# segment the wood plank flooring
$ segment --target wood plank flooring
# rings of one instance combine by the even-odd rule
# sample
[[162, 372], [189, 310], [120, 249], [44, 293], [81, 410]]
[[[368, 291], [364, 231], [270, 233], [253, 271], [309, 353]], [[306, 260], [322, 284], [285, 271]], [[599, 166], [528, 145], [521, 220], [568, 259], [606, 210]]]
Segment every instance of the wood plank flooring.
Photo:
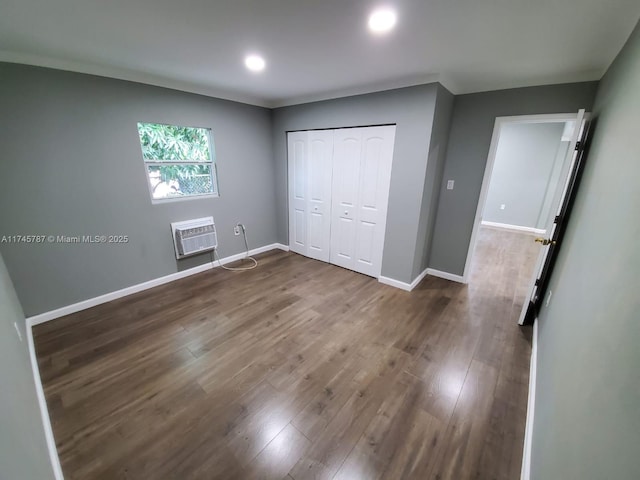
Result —
[[471, 284], [466, 286], [429, 276], [411, 293], [380, 284], [374, 279], [291, 253], [273, 251], [259, 256], [260, 267], [242, 274], [215, 269], [34, 327], [38, 360], [63, 471], [66, 479], [364, 479], [519, 479], [526, 413], [531, 331], [515, 324], [523, 299], [522, 280], [532, 261], [531, 237], [482, 228]]

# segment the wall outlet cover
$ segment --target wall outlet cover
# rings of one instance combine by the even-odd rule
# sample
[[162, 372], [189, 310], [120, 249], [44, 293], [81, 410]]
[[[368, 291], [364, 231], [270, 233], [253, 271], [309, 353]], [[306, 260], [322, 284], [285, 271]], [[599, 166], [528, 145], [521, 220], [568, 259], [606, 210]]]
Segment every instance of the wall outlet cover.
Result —
[[453, 190], [454, 186], [454, 180], [448, 180], [447, 183], [447, 189], [449, 190]]
[[240, 234], [240, 228], [237, 224], [235, 227], [234, 225], [234, 234], [235, 236], [239, 236]]

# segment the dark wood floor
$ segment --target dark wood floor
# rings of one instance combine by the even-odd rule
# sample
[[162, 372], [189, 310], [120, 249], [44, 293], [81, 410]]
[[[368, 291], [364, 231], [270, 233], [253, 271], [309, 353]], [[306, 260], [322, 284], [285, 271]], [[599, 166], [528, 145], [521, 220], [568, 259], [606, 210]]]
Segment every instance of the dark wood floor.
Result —
[[275, 251], [261, 255], [259, 268], [241, 274], [216, 269], [41, 325], [33, 329], [40, 369], [62, 466], [66, 479], [367, 479], [519, 479], [526, 412], [531, 331], [515, 324], [522, 299], [516, 279], [521, 276], [522, 259], [495, 245], [492, 231], [482, 231], [472, 283], [467, 286], [428, 276], [411, 294], [380, 284], [376, 280], [294, 254]]

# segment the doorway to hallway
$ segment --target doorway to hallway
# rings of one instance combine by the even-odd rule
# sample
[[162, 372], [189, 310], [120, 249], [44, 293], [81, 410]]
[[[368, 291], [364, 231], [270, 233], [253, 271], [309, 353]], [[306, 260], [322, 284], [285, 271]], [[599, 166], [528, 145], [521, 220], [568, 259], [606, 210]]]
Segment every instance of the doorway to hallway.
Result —
[[531, 300], [542, 301], [537, 296], [539, 281], [548, 252], [554, 248], [557, 238], [557, 225], [561, 218], [559, 213], [575, 170], [578, 140], [584, 131], [585, 111], [581, 110], [578, 114], [556, 115], [543, 115], [497, 118], [486, 168], [464, 275], [471, 284], [478, 279], [478, 273], [482, 271], [482, 278], [486, 280], [488, 272], [512, 284], [514, 315], [522, 325]]

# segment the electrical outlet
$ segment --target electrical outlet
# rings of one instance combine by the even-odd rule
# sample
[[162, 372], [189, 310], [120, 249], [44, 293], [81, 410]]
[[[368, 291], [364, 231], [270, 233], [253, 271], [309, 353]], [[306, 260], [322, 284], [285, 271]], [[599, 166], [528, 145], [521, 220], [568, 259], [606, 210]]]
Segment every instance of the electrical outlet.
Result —
[[240, 227], [241, 226], [238, 225], [234, 226], [234, 234], [235, 236], [239, 236], [241, 232]]
[[17, 322], [14, 322], [14, 326], [15, 328], [20, 341], [22, 342], [23, 340], [22, 333], [21, 333], [18, 325]]
[[545, 303], [546, 308], [547, 307], [548, 307], [550, 303], [552, 295], [552, 291], [550, 289]]

